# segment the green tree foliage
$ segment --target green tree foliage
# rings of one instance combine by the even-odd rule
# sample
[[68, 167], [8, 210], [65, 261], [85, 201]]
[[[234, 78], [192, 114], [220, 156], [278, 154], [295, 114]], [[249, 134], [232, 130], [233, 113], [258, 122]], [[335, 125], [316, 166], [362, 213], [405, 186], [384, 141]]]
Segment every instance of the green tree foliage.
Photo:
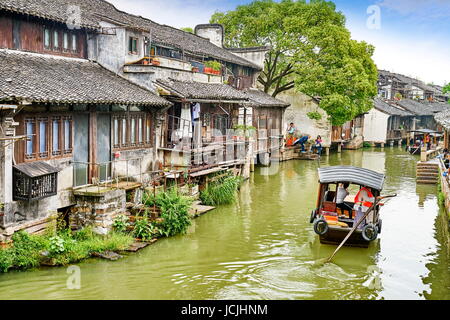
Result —
[[193, 28], [189, 27], [184, 27], [180, 29], [182, 30], [189, 33], [194, 33], [194, 32]]
[[282, 92], [293, 88], [308, 95], [321, 97], [320, 107], [326, 111], [334, 125], [340, 125], [371, 109], [373, 104], [372, 99], [377, 93], [377, 69], [372, 59], [374, 47], [364, 42], [359, 42], [351, 39], [351, 35], [345, 26], [345, 16], [337, 10], [332, 2], [321, 0], [304, 1], [282, 0], [278, 2], [271, 0], [256, 0], [249, 4], [239, 6], [233, 11], [215, 13], [211, 18], [211, 23], [222, 23], [225, 28], [225, 44], [230, 47], [267, 46], [271, 48], [265, 60], [265, 68], [258, 80], [264, 87], [265, 92], [270, 93], [275, 97]]
[[444, 85], [443, 92], [444, 93], [450, 93], [450, 83], [448, 83], [445, 87]]

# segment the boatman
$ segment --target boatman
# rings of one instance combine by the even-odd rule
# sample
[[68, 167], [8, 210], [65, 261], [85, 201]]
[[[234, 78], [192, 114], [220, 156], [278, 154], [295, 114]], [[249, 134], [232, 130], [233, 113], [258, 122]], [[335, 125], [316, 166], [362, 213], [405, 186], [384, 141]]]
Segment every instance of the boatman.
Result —
[[[362, 187], [358, 193], [355, 198], [355, 204], [354, 209], [357, 213], [355, 219], [355, 223], [357, 223], [364, 215], [374, 203], [375, 202], [375, 198], [372, 193], [371, 189], [367, 187]], [[366, 218], [365, 222], [361, 223], [358, 228], [358, 229], [362, 229], [366, 223], [366, 221], [370, 221], [373, 221], [373, 210]]]

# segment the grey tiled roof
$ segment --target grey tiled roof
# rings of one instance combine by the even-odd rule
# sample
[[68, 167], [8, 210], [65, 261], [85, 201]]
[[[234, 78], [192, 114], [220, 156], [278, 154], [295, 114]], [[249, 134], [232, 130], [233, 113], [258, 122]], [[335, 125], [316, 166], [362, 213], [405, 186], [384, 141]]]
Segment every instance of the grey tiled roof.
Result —
[[408, 99], [404, 99], [399, 101], [395, 101], [395, 104], [417, 115], [422, 116], [433, 115], [437, 112], [436, 111], [428, 105], [414, 100]]
[[283, 101], [275, 98], [268, 94], [260, 90], [256, 89], [247, 89], [249, 90], [245, 90], [245, 92], [249, 98], [251, 104], [254, 104], [254, 106], [265, 107], [288, 107], [291, 105], [290, 104]]
[[244, 102], [249, 100], [246, 94], [226, 84], [203, 83], [186, 81], [178, 81], [170, 79], [165, 80], [159, 79], [155, 83], [164, 89], [168, 90], [171, 94], [180, 98], [191, 100], [209, 100], [226, 101], [224, 100], [233, 101], [239, 101]]
[[227, 62], [254, 68], [258, 70], [261, 68], [253, 63], [211, 43], [209, 40], [181, 30], [168, 26], [159, 24], [145, 18], [123, 12], [117, 9], [111, 4], [103, 0], [0, 0], [0, 9], [12, 11], [66, 23], [69, 16], [69, 6], [76, 6], [80, 8], [81, 18], [79, 24], [83, 27], [100, 29], [100, 21], [106, 21], [131, 28], [139, 29], [150, 33], [153, 42], [173, 47], [192, 54], [209, 57]]
[[85, 60], [19, 52], [10, 50], [0, 50], [0, 94], [3, 100], [11, 101], [24, 100], [31, 102], [69, 103], [91, 103], [104, 104], [108, 103], [145, 105], [150, 106], [169, 106], [169, 102], [146, 89], [140, 87], [92, 62]]
[[450, 130], [450, 108], [446, 109], [446, 110], [435, 115], [435, 117], [434, 117], [437, 123], [438, 123], [447, 130]]
[[375, 109], [390, 115], [407, 116], [413, 116], [414, 114], [410, 112], [400, 109], [392, 105], [391, 105], [379, 98], [374, 99], [374, 105]]

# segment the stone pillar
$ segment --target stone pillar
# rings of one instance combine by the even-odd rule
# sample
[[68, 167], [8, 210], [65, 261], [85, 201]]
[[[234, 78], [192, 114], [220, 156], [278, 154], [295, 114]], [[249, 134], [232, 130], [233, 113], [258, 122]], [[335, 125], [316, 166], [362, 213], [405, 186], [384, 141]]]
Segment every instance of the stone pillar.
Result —
[[341, 153], [342, 151], [342, 144], [340, 143], [338, 143], [337, 150], [338, 153]]
[[384, 149], [385, 145], [385, 143], [381, 143], [381, 148]]
[[391, 148], [394, 147], [394, 140], [391, 140], [390, 142], [390, 146]]
[[327, 147], [326, 146], [325, 151], [326, 156], [329, 156], [330, 154], [330, 149], [331, 148]]
[[398, 145], [401, 149], [402, 145], [402, 140], [400, 140], [402, 139], [398, 140]]

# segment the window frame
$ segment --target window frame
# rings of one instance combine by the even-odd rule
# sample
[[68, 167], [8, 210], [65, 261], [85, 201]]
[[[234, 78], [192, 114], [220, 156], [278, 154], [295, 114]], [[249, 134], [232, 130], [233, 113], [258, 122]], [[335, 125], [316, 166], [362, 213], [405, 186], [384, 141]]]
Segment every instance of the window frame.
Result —
[[[134, 55], [138, 55], [139, 53], [139, 37], [129, 36], [128, 49], [128, 54]], [[135, 41], [135, 48], [132, 47]], [[134, 51], [132, 50], [134, 49]]]
[[[152, 133], [153, 127], [152, 114], [145, 112], [112, 112], [111, 123], [112, 150], [115, 151], [129, 150], [152, 147], [153, 145]], [[132, 137], [132, 128], [131, 128], [134, 119], [134, 141], [131, 141]], [[116, 144], [115, 137], [117, 133], [119, 139], [118, 144]], [[115, 121], [118, 121], [118, 132], [116, 132]], [[142, 136], [141, 137], [141, 143], [139, 140], [139, 132], [141, 131]], [[123, 121], [125, 121], [126, 127], [124, 132]], [[141, 129], [139, 128], [140, 118], [142, 126]], [[123, 141], [124, 135], [125, 133], [125, 144]], [[149, 132], [149, 136], [146, 134]], [[147, 138], [147, 137], [149, 137], [149, 142]]]
[[[28, 139], [24, 141], [24, 146], [23, 153], [20, 158], [23, 156], [23, 162], [44, 161], [48, 160], [65, 158], [73, 156], [73, 124], [72, 115], [60, 114], [45, 115], [36, 113], [34, 114], [30, 113], [23, 116], [23, 122], [24, 124], [23, 129], [24, 135], [28, 135], [27, 128], [27, 123], [33, 123], [33, 127], [34, 131], [31, 135], [32, 145], [32, 153], [27, 155]], [[46, 127], [45, 138], [46, 150], [42, 153], [40, 148], [42, 132], [41, 131], [41, 123], [44, 122]], [[69, 139], [70, 149], [65, 149], [65, 120], [69, 121]], [[53, 151], [55, 134], [54, 133], [54, 122], [58, 121], [58, 132], [56, 136], [58, 140], [58, 145], [60, 150]]]

